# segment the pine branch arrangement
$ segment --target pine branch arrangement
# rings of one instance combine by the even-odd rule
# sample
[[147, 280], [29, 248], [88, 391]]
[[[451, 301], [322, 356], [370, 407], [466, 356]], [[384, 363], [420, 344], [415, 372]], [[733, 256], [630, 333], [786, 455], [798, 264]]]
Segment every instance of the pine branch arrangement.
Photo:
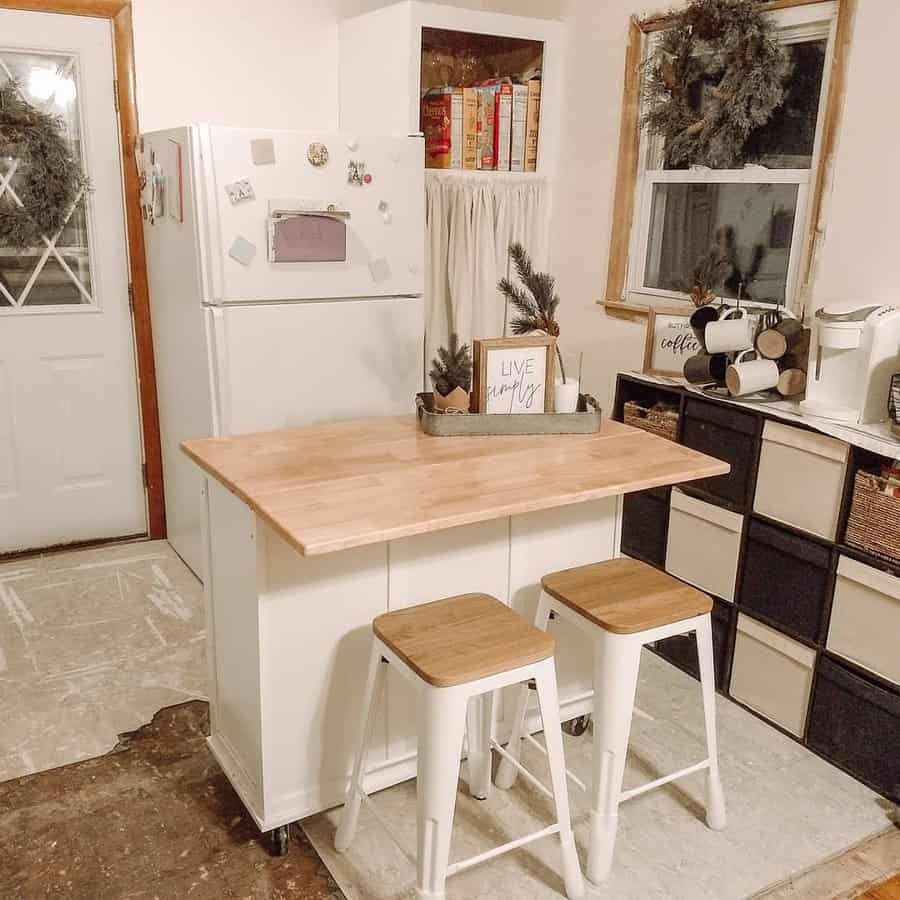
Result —
[[[537, 330], [557, 338], [561, 330], [555, 316], [561, 299], [555, 290], [555, 279], [548, 273], [534, 271], [529, 255], [521, 243], [515, 242], [509, 245], [509, 254], [514, 264], [521, 285], [516, 285], [506, 276], [498, 282], [498, 289], [515, 309], [517, 315], [509, 322], [514, 335], [525, 335]], [[563, 384], [567, 380], [558, 344], [556, 350]]]
[[691, 279], [680, 279], [677, 288], [688, 293], [694, 305], [698, 307], [708, 304], [714, 299], [716, 289], [721, 287], [724, 280], [731, 270], [731, 264], [723, 250], [718, 244], [713, 244], [705, 255], [698, 258], [694, 266]]
[[448, 347], [440, 347], [437, 352], [437, 357], [432, 360], [432, 367], [429, 373], [434, 389], [442, 395], [446, 397], [458, 386], [468, 393], [471, 388], [472, 370], [473, 363], [470, 349], [468, 343], [460, 346], [458, 335], [454, 332], [450, 337]]

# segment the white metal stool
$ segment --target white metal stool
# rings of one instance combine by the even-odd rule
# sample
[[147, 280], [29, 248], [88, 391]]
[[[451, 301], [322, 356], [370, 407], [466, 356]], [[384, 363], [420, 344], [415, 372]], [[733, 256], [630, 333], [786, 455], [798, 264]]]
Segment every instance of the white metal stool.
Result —
[[[707, 769], [706, 816], [708, 826], [716, 831], [725, 827], [726, 813], [718, 766], [715, 720], [715, 688], [710, 611], [713, 603], [707, 595], [650, 566], [625, 558], [556, 572], [544, 577], [534, 626], [546, 631], [551, 616], [559, 616], [586, 631], [592, 639], [594, 651], [593, 696], [593, 777], [590, 789], [591, 823], [587, 880], [597, 886], [608, 877], [612, 863], [620, 803], [696, 771]], [[623, 778], [642, 646], [648, 643], [687, 632], [696, 632], [705, 718], [707, 759], [633, 789], [622, 792]], [[507, 790], [515, 781], [522, 740], [534, 741], [523, 732], [528, 695], [527, 686], [519, 694], [507, 756], [501, 761], [494, 784]]]
[[[444, 898], [446, 877], [545, 836], [559, 834], [562, 848], [562, 866], [567, 896], [573, 900], [585, 894], [570, 821], [555, 672], [553, 637], [534, 627], [490, 595], [467, 594], [384, 614], [373, 620], [373, 645], [365, 699], [366, 713], [347, 799], [335, 840], [337, 851], [347, 850], [355, 834], [361, 804], [364, 800], [379, 822], [417, 868], [417, 894], [419, 898]], [[470, 792], [484, 799], [491, 784], [491, 749], [507, 754], [491, 737], [492, 691], [534, 678], [546, 736], [552, 791], [547, 789], [515, 760], [512, 764], [555, 801], [557, 823], [465, 860], [448, 865], [450, 843], [463, 737], [468, 721]], [[416, 686], [418, 733], [417, 816], [417, 852], [409, 851], [364, 791], [365, 760], [387, 664]]]

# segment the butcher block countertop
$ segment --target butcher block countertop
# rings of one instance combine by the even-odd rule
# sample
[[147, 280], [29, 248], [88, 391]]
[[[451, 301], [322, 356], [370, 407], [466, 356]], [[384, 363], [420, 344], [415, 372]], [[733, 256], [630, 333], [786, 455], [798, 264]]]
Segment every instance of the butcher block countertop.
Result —
[[606, 421], [597, 435], [431, 437], [420, 432], [415, 415], [366, 419], [231, 437], [190, 440], [181, 445], [184, 452], [211, 476], [239, 497], [303, 555], [317, 555], [518, 514], [526, 513], [729, 472], [729, 464], [618, 422]]

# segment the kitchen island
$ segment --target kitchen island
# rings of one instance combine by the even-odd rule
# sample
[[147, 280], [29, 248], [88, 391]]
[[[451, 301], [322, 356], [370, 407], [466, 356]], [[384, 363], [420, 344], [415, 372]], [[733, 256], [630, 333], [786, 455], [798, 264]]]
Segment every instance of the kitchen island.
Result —
[[[466, 592], [488, 592], [531, 618], [544, 572], [614, 557], [617, 545], [617, 499], [624, 493], [726, 473], [727, 463], [617, 422], [605, 422], [599, 434], [437, 438], [421, 433], [413, 416], [361, 420], [250, 435], [189, 441], [181, 446], [204, 473], [204, 580], [207, 599], [211, 718], [210, 748], [261, 830], [270, 830], [342, 802], [352, 762], [368, 662], [371, 619], [383, 612]], [[415, 776], [415, 705], [409, 687], [391, 673], [369, 757], [368, 789], [374, 791]], [[560, 623], [555, 629], [563, 720], [590, 712], [591, 653], [583, 638]], [[504, 711], [511, 707], [501, 699], [495, 705], [497, 734], [505, 738]]]

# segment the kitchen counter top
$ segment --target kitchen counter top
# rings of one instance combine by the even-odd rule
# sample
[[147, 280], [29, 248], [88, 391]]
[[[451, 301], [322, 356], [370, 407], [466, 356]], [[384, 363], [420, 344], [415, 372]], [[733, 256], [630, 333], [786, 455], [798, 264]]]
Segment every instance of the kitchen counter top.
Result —
[[183, 451], [204, 470], [242, 500], [302, 554], [313, 556], [497, 518], [531, 512], [726, 473], [728, 464], [621, 423], [607, 421], [596, 435], [432, 437], [420, 432], [415, 416], [366, 419], [231, 437], [191, 440], [182, 444]]

